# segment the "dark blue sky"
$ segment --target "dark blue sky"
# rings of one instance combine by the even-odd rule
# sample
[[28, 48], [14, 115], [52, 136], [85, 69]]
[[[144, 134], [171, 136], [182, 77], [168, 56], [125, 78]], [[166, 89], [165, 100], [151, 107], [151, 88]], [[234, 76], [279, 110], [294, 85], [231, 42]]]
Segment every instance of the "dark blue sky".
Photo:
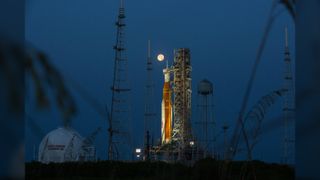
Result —
[[[152, 56], [162, 52], [172, 61], [173, 48], [186, 47], [190, 48], [193, 68], [193, 102], [196, 102], [196, 85], [201, 79], [206, 78], [214, 84], [215, 117], [219, 131], [225, 121], [233, 128], [239, 111], [245, 88], [264, 29], [272, 1], [268, 0], [255, 1], [251, 0], [236, 0], [222, 1], [201, 0], [197, 1], [187, 0], [140, 0], [136, 1], [125, 1], [126, 17], [126, 41], [130, 78], [132, 86], [133, 116], [137, 138], [133, 139], [137, 147], [143, 144], [143, 117], [144, 105], [142, 99], [144, 93], [146, 54], [148, 38], [152, 41]], [[26, 13], [26, 40], [39, 49], [47, 53], [55, 66], [66, 76], [75, 80], [103, 105], [110, 104], [110, 87], [112, 83], [112, 77], [114, 54], [112, 47], [115, 42], [115, 35], [116, 29], [114, 25], [118, 11], [118, 0], [57, 0], [53, 1], [45, 0], [29, 0]], [[294, 23], [285, 10], [276, 20], [270, 34], [254, 84], [252, 95], [249, 102], [249, 108], [262, 96], [282, 87], [284, 41], [284, 28], [287, 24], [289, 28], [290, 49], [294, 60]], [[99, 158], [106, 159], [107, 136], [106, 132], [107, 121], [103, 119], [87, 104], [77, 96], [73, 89], [79, 106], [79, 114], [73, 119], [73, 126], [82, 136], [86, 136], [100, 126], [104, 128], [97, 138], [96, 142]], [[280, 126], [272, 131], [262, 135], [254, 155], [255, 158], [274, 162], [280, 162], [282, 130]], [[63, 125], [57, 112], [40, 112], [27, 104], [27, 112], [36, 119], [37, 124], [42, 127], [45, 133]], [[166, 64], [154, 61], [154, 68], [158, 116], [160, 125], [160, 110], [162, 90], [162, 69]], [[37, 147], [42, 139], [26, 127], [26, 160], [32, 160], [33, 146]], [[265, 118], [266, 121], [281, 115], [281, 105], [280, 100]], [[279, 12], [285, 8], [278, 6]]]

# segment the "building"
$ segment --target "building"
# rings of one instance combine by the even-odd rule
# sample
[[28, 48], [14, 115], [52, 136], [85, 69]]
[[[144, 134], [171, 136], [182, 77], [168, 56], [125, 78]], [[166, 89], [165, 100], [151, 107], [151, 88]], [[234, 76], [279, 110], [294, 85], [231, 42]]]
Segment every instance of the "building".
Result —
[[95, 156], [95, 148], [92, 146], [88, 147], [84, 142], [85, 139], [81, 137], [79, 133], [74, 130], [70, 128], [65, 127], [61, 127], [50, 132], [45, 136], [41, 142], [39, 147], [38, 160], [43, 163], [48, 163], [52, 162], [57, 163], [77, 161], [93, 160], [92, 156], [96, 157]]

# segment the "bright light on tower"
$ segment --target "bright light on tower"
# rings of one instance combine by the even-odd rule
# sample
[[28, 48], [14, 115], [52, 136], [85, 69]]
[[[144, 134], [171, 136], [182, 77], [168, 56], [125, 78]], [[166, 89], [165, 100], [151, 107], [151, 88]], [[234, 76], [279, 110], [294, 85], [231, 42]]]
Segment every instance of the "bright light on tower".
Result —
[[165, 58], [163, 54], [159, 54], [157, 57], [158, 61], [163, 61]]
[[137, 148], [136, 151], [136, 153], [141, 153], [141, 149], [139, 148]]

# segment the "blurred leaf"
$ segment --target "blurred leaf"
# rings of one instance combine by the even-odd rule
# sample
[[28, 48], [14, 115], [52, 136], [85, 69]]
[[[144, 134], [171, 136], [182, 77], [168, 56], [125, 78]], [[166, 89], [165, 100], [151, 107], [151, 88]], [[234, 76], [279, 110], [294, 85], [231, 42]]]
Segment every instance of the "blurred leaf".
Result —
[[23, 63], [24, 53], [21, 48], [15, 45], [10, 45], [7, 47], [1, 47], [0, 57], [1, 71], [4, 75], [5, 87], [6, 88], [5, 92], [9, 94], [6, 95], [8, 99], [6, 101], [11, 110], [18, 114], [24, 111], [23, 84], [23, 66], [22, 61]]
[[32, 79], [34, 83], [36, 102], [36, 106], [48, 108], [50, 104], [48, 92], [52, 92], [55, 101], [62, 116], [63, 120], [65, 126], [69, 126], [71, 122], [71, 118], [76, 114], [77, 110], [76, 105], [73, 98], [67, 88], [64, 80], [60, 73], [54, 66], [50, 64], [48, 59], [46, 55], [42, 52], [36, 52], [29, 54], [29, 55], [25, 62], [26, 71], [30, 74]]
[[280, 3], [284, 5], [294, 20], [296, 15], [295, 11], [295, 7], [294, 9], [295, 5], [295, 0], [280, 0]]
[[282, 89], [274, 91], [262, 97], [252, 108], [247, 114], [245, 117], [244, 123], [245, 123], [247, 128], [246, 129], [247, 134], [251, 136], [249, 137], [252, 141], [250, 148], [253, 149], [253, 148], [257, 143], [258, 136], [261, 134], [262, 121], [263, 121], [268, 110], [277, 100], [278, 98], [283, 96], [286, 92], [286, 90]]
[[39, 76], [35, 68], [31, 57], [29, 55], [26, 59], [26, 68], [27, 72], [30, 72], [31, 77], [34, 83], [36, 102], [36, 107], [41, 108], [48, 108], [50, 105], [49, 101], [46, 95], [44, 90], [42, 81], [41, 81]]

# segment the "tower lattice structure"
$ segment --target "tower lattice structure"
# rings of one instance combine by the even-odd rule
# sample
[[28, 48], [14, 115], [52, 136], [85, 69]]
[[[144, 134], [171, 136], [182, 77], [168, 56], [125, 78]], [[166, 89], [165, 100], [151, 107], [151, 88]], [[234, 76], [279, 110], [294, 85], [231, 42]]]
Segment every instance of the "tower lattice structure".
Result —
[[[149, 39], [148, 44], [148, 50], [146, 68], [147, 76], [146, 76], [145, 97], [144, 121], [144, 126], [145, 146], [145, 150], [146, 158], [149, 159], [149, 152], [150, 144], [153, 145], [156, 134], [155, 130], [155, 126], [156, 116], [154, 104], [155, 101], [154, 96], [154, 91], [155, 85], [153, 79], [153, 65], [151, 55], [151, 44]], [[151, 142], [148, 141], [151, 140]]]
[[131, 125], [130, 117], [131, 114], [129, 100], [130, 87], [127, 78], [128, 78], [127, 71], [127, 59], [125, 51], [124, 30], [125, 26], [126, 26], [124, 21], [125, 17], [125, 12], [122, 0], [121, 0], [118, 17], [115, 24], [117, 28], [116, 41], [114, 48], [115, 54], [113, 74], [113, 83], [111, 87], [112, 94], [111, 105], [111, 111], [109, 121], [109, 128], [108, 157], [109, 160], [126, 160], [131, 158], [131, 154], [132, 152], [130, 131]]
[[186, 48], [181, 48], [174, 51], [174, 62], [173, 66], [174, 78], [174, 85], [173, 89], [174, 95], [174, 103], [173, 107], [174, 115], [174, 122], [172, 138], [173, 143], [175, 143], [179, 152], [178, 157], [179, 160], [185, 160], [184, 153], [185, 148], [188, 146], [192, 139], [191, 130], [191, 92], [192, 94], [191, 85], [191, 74], [192, 70], [190, 56], [190, 50]]
[[286, 26], [285, 31], [285, 56], [284, 60], [285, 64], [284, 79], [284, 89], [286, 92], [284, 96], [283, 109], [284, 134], [283, 143], [283, 163], [287, 164], [290, 163], [294, 163], [295, 131], [295, 101], [294, 82], [292, 70], [292, 65], [289, 48], [288, 43], [288, 31]]

